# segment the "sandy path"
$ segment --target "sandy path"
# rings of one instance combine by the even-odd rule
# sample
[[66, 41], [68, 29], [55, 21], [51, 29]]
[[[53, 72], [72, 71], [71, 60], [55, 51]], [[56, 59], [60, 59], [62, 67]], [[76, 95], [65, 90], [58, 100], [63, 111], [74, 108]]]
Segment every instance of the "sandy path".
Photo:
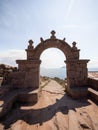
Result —
[[[74, 100], [69, 97], [65, 94], [64, 93], [64, 89], [55, 81], [51, 80], [47, 85], [45, 88], [43, 88], [41, 95], [37, 104], [33, 106], [23, 106], [20, 108], [15, 109], [11, 112], [10, 112], [5, 121], [0, 130], [7, 128], [9, 128], [9, 130], [98, 130], [98, 106], [91, 101], [89, 100]], [[2, 128], [2, 127], [6, 127], [4, 128]]]

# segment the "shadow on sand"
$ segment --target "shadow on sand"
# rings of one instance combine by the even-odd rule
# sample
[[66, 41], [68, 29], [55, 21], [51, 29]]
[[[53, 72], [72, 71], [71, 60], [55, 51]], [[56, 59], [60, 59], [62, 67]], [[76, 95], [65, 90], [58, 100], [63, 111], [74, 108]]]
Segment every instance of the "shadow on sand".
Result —
[[40, 123], [38, 124], [42, 125], [45, 121], [46, 122], [50, 120], [55, 116], [56, 116], [57, 111], [58, 112], [60, 112], [64, 114], [68, 114], [68, 111], [72, 109], [72, 110], [76, 111], [76, 108], [80, 108], [81, 107], [90, 105], [90, 103], [86, 100], [88, 99], [75, 100], [70, 97], [66, 94], [62, 97], [62, 98], [58, 100], [59, 99], [56, 99], [56, 103], [52, 105], [50, 105], [46, 107], [38, 109], [31, 109], [27, 110], [25, 109], [21, 109], [21, 106], [16, 108], [14, 106], [12, 109], [0, 122], [3, 124], [4, 128], [5, 129], [10, 128], [12, 124], [19, 120], [22, 120], [31, 125], [34, 124]]

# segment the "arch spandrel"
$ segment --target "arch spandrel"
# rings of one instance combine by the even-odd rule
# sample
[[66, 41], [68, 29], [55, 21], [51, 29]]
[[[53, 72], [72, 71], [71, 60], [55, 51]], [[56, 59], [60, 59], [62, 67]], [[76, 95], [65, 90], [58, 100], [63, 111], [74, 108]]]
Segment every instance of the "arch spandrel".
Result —
[[[49, 48], [57, 48], [61, 50], [64, 54], [67, 60], [70, 59], [77, 59], [75, 57], [75, 53], [77, 53], [76, 56], [78, 54], [79, 50], [75, 50], [69, 45], [68, 44], [68, 43], [62, 40], [56, 39], [48, 39], [46, 40], [38, 45], [37, 45], [35, 49], [34, 48], [33, 58], [38, 59], [40, 58], [41, 53], [45, 50]], [[78, 57], [79, 59], [79, 56]]]
[[49, 48], [57, 48], [61, 50], [64, 54], [66, 58], [66, 60], [79, 60], [79, 51], [76, 46], [76, 42], [74, 42], [72, 43], [72, 47], [65, 41], [65, 37], [63, 40], [57, 39], [55, 35], [55, 31], [53, 31], [51, 32], [52, 36], [51, 34], [50, 39], [43, 40], [43, 38], [40, 38], [41, 42], [41, 43], [38, 44], [35, 48], [31, 46], [33, 45], [30, 45], [34, 42], [30, 40], [29, 43], [28, 49], [26, 50], [27, 52], [27, 59], [30, 60], [36, 59], [40, 59], [40, 56], [43, 51]]
[[61, 42], [61, 41], [57, 39], [53, 40], [49, 39], [45, 41], [44, 42], [39, 44], [34, 50], [34, 57], [39, 59], [42, 52], [47, 49], [50, 48], [57, 48], [61, 50], [64, 54], [65, 54], [66, 58], [68, 53], [71, 54], [71, 47], [65, 42]]

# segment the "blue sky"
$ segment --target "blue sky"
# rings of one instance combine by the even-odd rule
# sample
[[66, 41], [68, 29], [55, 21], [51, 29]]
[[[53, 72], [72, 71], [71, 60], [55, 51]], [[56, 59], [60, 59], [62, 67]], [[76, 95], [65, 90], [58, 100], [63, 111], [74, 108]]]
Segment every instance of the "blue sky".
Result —
[[[28, 44], [28, 40], [31, 39], [34, 41], [34, 46], [36, 46], [40, 41], [40, 37], [43, 37], [45, 39], [49, 38], [51, 30], [55, 30], [56, 32], [56, 37], [62, 40], [65, 36], [67, 42], [71, 45], [73, 41], [77, 41], [77, 46], [80, 50], [81, 48], [80, 54], [80, 58], [83, 59], [90, 59], [89, 67], [98, 67], [98, 0], [0, 0], [0, 63], [5, 63], [9, 64], [16, 65], [15, 62], [16, 59], [26, 58], [26, 54], [24, 50], [26, 49]], [[42, 61], [42, 66], [47, 67], [59, 67], [64, 65], [64, 57], [63, 53], [59, 50], [55, 49], [50, 49], [48, 50], [43, 52], [41, 56]], [[53, 61], [56, 57], [56, 63], [52, 66]], [[51, 52], [55, 56], [51, 58]], [[57, 65], [59, 66], [54, 66]]]

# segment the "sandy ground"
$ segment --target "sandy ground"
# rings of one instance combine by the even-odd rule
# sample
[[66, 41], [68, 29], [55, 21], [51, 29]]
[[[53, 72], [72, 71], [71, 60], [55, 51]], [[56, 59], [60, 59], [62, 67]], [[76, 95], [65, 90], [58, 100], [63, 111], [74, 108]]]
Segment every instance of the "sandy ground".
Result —
[[98, 80], [98, 72], [88, 72], [88, 77], [93, 78]]
[[98, 106], [89, 99], [88, 100], [84, 99], [78, 100], [74, 100], [65, 93], [64, 92], [64, 88], [57, 83], [57, 82], [53, 80], [49, 80], [51, 81], [42, 89], [39, 99], [38, 103], [33, 106], [22, 106], [18, 107], [18, 106], [11, 111], [9, 113], [3, 120], [0, 126], [0, 130], [6, 130], [4, 129], [13, 130], [98, 130]]

